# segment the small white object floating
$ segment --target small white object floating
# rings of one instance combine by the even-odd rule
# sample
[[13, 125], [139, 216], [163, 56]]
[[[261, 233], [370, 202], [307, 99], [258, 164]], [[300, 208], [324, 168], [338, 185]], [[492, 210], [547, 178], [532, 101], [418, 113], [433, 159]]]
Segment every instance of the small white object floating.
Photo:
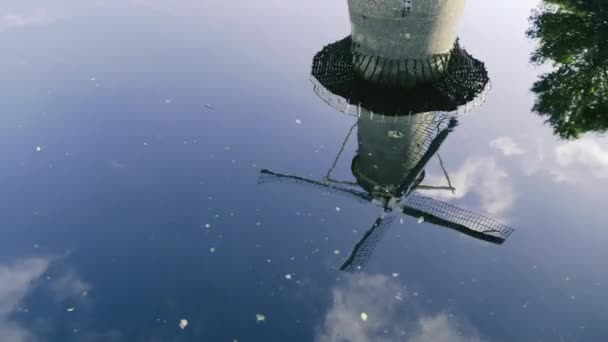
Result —
[[73, 307], [69, 307], [68, 309], [67, 307], [67, 312], [72, 312], [76, 309]]
[[37, 146], [36, 149], [37, 152], [41, 152], [42, 151], [42, 147], [41, 146]]
[[179, 326], [181, 330], [184, 330], [188, 325], [188, 320], [186, 319], [181, 319], [179, 323]]
[[256, 321], [259, 322], [264, 322], [266, 320], [266, 316], [263, 314], [258, 313], [257, 315], [256, 313]]
[[291, 280], [292, 278], [291, 274], [286, 274], [285, 277], [287, 280]]
[[422, 216], [419, 217], [417, 222], [420, 224], [422, 224], [425, 220], [426, 219]]
[[297, 119], [295, 120], [296, 124], [300, 124], [303, 122], [299, 119]]
[[360, 316], [362, 321], [367, 321], [368, 317], [367, 313], [363, 312], [362, 312]]

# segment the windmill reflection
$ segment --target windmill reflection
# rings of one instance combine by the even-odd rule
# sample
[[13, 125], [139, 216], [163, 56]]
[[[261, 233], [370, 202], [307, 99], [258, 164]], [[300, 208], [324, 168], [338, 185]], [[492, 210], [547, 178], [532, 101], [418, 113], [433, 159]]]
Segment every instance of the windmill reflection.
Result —
[[[262, 169], [258, 183], [277, 182], [312, 186], [327, 192], [344, 195], [364, 203], [372, 202], [382, 208], [382, 212], [358, 243], [340, 269], [349, 272], [361, 270], [370, 259], [374, 249], [397, 215], [403, 214], [489, 242], [502, 244], [511, 233], [512, 229], [489, 218], [419, 194], [419, 190], [431, 189], [447, 191], [454, 191], [438, 151], [448, 136], [458, 125], [457, 116], [482, 103], [490, 82], [484, 64], [471, 56], [459, 46], [455, 33], [458, 9], [465, 1], [430, 1], [416, 6], [410, 1], [379, 1], [349, 0], [353, 35], [323, 48], [314, 58], [311, 79], [316, 94], [332, 107], [356, 119], [326, 176], [321, 181]], [[351, 170], [357, 182], [346, 182], [333, 179], [332, 174], [354, 129], [357, 128], [358, 151], [352, 160]], [[442, 186], [424, 184], [426, 166], [433, 157], [438, 158], [446, 178], [446, 185]], [[403, 11], [394, 11], [394, 5], [402, 6]]]

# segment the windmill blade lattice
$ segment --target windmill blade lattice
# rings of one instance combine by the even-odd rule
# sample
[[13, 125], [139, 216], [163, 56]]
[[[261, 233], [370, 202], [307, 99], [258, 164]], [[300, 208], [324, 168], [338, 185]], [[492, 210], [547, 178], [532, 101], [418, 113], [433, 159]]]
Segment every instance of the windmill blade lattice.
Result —
[[350, 272], [356, 272], [362, 270], [371, 258], [374, 250], [385, 233], [394, 220], [394, 216], [389, 216], [385, 217], [379, 217], [372, 226], [365, 234], [362, 239], [358, 242], [351, 253], [348, 258], [340, 268], [341, 271]]
[[333, 185], [297, 176], [281, 174], [266, 169], [262, 169], [258, 178], [258, 184], [269, 183], [295, 184], [300, 185], [307, 185], [318, 189], [324, 192], [345, 196], [364, 204], [372, 201], [373, 197], [367, 193]]
[[403, 208], [403, 213], [417, 218], [422, 217], [429, 222], [441, 226], [453, 229], [470, 236], [493, 243], [502, 244], [509, 236], [513, 231], [513, 229], [492, 219], [476, 213], [461, 209], [450, 204], [420, 195], [412, 194], [404, 199]]

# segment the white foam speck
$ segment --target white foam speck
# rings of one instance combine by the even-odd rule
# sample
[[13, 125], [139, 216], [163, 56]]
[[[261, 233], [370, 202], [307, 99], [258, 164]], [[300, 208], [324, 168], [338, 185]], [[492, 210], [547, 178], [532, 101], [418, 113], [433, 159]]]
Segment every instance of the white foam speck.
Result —
[[179, 326], [181, 330], [184, 330], [188, 325], [188, 320], [184, 319], [181, 319], [179, 323]]

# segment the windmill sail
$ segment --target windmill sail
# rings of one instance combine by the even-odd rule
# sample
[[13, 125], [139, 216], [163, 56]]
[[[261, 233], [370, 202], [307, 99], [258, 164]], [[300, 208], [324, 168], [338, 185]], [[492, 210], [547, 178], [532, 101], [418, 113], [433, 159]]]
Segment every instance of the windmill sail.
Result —
[[458, 208], [450, 204], [430, 198], [414, 194], [405, 198], [405, 202], [403, 208], [403, 213], [418, 218], [423, 217], [427, 222], [455, 230], [459, 232], [478, 239], [498, 244], [502, 244], [509, 236], [513, 231], [513, 229], [485, 216]]
[[361, 203], [368, 203], [373, 200], [372, 196], [364, 192], [358, 191], [351, 189], [337, 186], [297, 176], [276, 173], [266, 169], [262, 169], [258, 180], [258, 184], [273, 182], [275, 183], [294, 184], [301, 184], [311, 186], [319, 189], [325, 192], [347, 196]]
[[372, 254], [374, 250], [392, 222], [393, 222], [394, 218], [392, 215], [387, 217], [379, 217], [370, 229], [366, 232], [362, 238], [356, 245], [348, 258], [340, 268], [341, 271], [354, 272], [361, 270], [371, 258]]

